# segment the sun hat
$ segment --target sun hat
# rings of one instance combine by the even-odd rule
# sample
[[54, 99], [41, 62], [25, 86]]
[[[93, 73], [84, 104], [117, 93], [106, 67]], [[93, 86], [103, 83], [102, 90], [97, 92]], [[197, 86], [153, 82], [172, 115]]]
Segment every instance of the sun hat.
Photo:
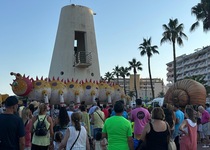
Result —
[[39, 106], [39, 102], [35, 101], [32, 101], [30, 104], [34, 105], [34, 108], [37, 108]]

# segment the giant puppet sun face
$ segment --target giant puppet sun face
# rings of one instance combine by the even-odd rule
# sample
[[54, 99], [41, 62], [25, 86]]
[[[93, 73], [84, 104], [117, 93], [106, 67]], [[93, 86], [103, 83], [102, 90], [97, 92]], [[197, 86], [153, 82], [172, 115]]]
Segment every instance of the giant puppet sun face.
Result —
[[32, 82], [27, 78], [20, 78], [22, 79], [18, 79], [14, 80], [12, 84], [11, 84], [13, 92], [17, 95], [20, 96], [25, 96], [29, 94], [32, 89]]

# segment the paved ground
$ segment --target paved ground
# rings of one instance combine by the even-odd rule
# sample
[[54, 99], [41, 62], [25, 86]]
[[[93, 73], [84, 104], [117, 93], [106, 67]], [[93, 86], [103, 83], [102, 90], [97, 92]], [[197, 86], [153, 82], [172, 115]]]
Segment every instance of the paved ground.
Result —
[[210, 150], [210, 146], [209, 148], [202, 148], [203, 144], [198, 144], [197, 150]]

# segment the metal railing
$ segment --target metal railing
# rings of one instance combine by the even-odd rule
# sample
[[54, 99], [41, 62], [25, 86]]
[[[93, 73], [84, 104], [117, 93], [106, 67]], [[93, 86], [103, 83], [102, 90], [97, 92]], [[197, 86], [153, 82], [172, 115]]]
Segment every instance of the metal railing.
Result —
[[87, 67], [91, 65], [92, 63], [92, 57], [91, 52], [79, 51], [75, 56], [75, 66], [81, 67], [85, 67], [86, 66]]

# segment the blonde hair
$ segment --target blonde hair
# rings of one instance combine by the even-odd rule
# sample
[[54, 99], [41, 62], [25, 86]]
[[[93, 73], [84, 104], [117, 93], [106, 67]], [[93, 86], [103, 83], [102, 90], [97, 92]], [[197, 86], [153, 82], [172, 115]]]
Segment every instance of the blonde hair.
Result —
[[31, 111], [28, 107], [24, 107], [26, 108], [23, 108], [21, 115], [24, 122], [27, 120], [31, 118]]
[[39, 115], [45, 114], [43, 113], [47, 111], [47, 105], [43, 103], [42, 102], [39, 106]]

